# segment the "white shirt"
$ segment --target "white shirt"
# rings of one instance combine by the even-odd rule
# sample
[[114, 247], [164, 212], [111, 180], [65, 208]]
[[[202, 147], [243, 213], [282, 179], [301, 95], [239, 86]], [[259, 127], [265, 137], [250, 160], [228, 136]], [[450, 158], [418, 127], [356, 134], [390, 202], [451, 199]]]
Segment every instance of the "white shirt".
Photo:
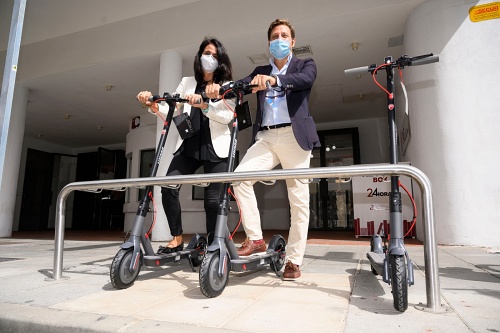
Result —
[[[262, 121], [261, 126], [268, 126], [281, 124], [286, 123], [291, 123], [290, 116], [289, 116], [286, 98], [286, 95], [284, 91], [276, 91], [272, 89], [264, 91], [266, 96], [264, 102], [263, 117]], [[269, 60], [272, 67], [271, 75], [279, 75], [286, 74], [292, 55], [291, 51], [285, 64], [280, 71], [274, 63], [273, 58]], [[281, 87], [281, 82], [277, 78], [277, 85]]]

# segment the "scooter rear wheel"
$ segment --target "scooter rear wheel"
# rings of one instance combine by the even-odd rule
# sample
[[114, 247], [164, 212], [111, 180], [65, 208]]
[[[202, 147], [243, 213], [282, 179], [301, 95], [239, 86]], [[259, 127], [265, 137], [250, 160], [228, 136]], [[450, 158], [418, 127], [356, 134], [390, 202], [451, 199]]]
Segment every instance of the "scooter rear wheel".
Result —
[[218, 250], [214, 252], [206, 253], [202, 263], [200, 267], [199, 274], [199, 280], [201, 292], [207, 297], [211, 298], [219, 296], [223, 291], [228, 283], [229, 273], [229, 259], [226, 255], [225, 260], [226, 260], [222, 274], [223, 275], [219, 277], [218, 270], [220, 258], [220, 251]]
[[110, 276], [111, 282], [114, 288], [119, 289], [124, 289], [129, 287], [133, 284], [137, 277], [141, 269], [141, 265], [139, 264], [136, 270], [131, 273], [129, 269], [133, 254], [133, 248], [127, 249], [120, 249], [113, 259], [110, 269]]
[[195, 245], [195, 249], [198, 249], [199, 251], [203, 250], [202, 253], [198, 251], [198, 255], [193, 257], [190, 259], [193, 266], [193, 267], [197, 267], [201, 265], [202, 262], [205, 255], [206, 245], [207, 247], [207, 242], [205, 238], [203, 237], [199, 237]]
[[[279, 235], [274, 235], [269, 244], [268, 249], [278, 252], [285, 252], [286, 244], [286, 243], [283, 237]], [[270, 262], [270, 266], [275, 272], [279, 272], [283, 267], [285, 263], [285, 257], [281, 258], [279, 258], [275, 261]]]

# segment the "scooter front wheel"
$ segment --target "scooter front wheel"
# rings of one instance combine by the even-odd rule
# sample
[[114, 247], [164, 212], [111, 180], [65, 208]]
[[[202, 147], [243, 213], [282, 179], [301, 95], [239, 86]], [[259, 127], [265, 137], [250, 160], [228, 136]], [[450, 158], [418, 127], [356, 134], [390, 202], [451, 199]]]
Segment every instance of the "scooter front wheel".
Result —
[[391, 285], [392, 285], [393, 303], [394, 307], [397, 311], [404, 312], [408, 309], [408, 288], [407, 271], [407, 267], [406, 260], [404, 255], [390, 255]]
[[111, 282], [114, 288], [119, 289], [124, 289], [129, 287], [133, 284], [137, 277], [141, 269], [141, 265], [139, 264], [136, 270], [132, 272], [129, 269], [133, 254], [133, 247], [128, 249], [120, 249], [114, 258], [111, 264], [110, 271], [110, 276]]
[[223, 291], [228, 282], [229, 274], [229, 259], [226, 255], [222, 276], [219, 276], [218, 271], [220, 259], [220, 251], [218, 250], [213, 252], [207, 253], [204, 258], [200, 267], [199, 274], [199, 278], [200, 288], [203, 294], [207, 297], [211, 298], [219, 296]]

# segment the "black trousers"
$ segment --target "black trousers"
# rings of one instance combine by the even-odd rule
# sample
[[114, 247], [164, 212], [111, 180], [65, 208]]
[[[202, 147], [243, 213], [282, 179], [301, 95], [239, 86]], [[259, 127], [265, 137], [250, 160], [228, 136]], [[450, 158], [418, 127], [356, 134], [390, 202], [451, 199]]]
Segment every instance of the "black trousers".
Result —
[[[193, 174], [200, 166], [204, 166], [204, 173], [215, 173], [227, 171], [227, 158], [219, 162], [201, 161], [194, 158], [186, 157], [182, 155], [175, 155], [171, 163], [167, 172], [167, 176]], [[182, 226], [181, 211], [181, 207], [179, 199], [179, 194], [180, 188], [176, 189], [171, 189], [166, 187], [162, 187], [162, 201], [172, 236], [177, 236], [183, 234]], [[219, 203], [220, 192], [222, 185], [221, 183], [210, 183], [210, 186], [204, 188], [204, 207], [206, 214], [206, 224], [207, 234], [215, 231], [216, 221]]]

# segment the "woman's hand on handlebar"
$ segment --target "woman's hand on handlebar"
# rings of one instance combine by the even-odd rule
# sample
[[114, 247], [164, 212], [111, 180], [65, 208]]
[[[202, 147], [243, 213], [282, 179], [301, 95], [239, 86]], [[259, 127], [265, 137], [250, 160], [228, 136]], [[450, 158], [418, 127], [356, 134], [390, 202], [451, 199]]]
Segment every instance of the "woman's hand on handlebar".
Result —
[[274, 77], [266, 75], [261, 75], [259, 74], [255, 76], [254, 77], [250, 83], [250, 85], [257, 85], [257, 87], [252, 88], [252, 93], [254, 93], [261, 90], [266, 90], [267, 88], [267, 82], [269, 82], [271, 86], [273, 86], [277, 84], [276, 80]]
[[205, 93], [206, 97], [212, 99], [218, 99], [222, 96], [219, 95], [220, 89], [221, 86], [219, 84], [213, 83], [206, 86]]
[[158, 112], [158, 106], [156, 103], [149, 101], [149, 99], [152, 95], [153, 94], [149, 91], [141, 91], [136, 97], [137, 100], [142, 103], [143, 106], [146, 106], [152, 109], [153, 111]]
[[186, 95], [184, 98], [188, 100], [188, 104], [194, 107], [198, 107], [199, 108], [204, 109], [208, 108], [208, 104], [204, 102], [202, 96], [198, 94], [189, 94], [191, 95]]

